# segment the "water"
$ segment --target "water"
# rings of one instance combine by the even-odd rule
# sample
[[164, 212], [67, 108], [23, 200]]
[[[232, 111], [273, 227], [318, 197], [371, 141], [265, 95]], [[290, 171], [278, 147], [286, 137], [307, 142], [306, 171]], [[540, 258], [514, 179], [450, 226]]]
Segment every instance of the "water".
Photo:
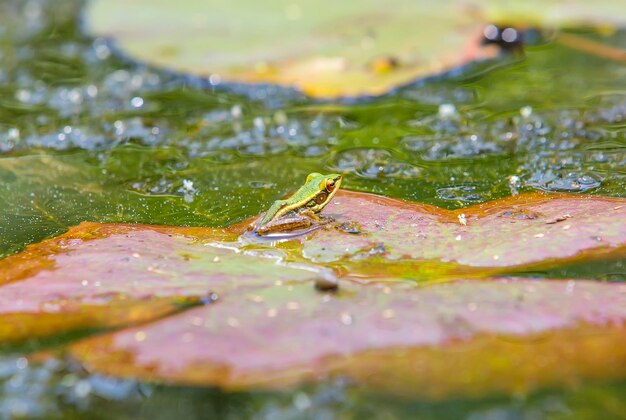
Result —
[[[346, 188], [454, 208], [532, 190], [626, 196], [626, 66], [586, 55], [549, 41], [527, 47], [526, 55], [473, 66], [460, 76], [417, 83], [392, 95], [352, 104], [313, 102], [287, 89], [239, 86], [217, 90], [204, 89], [202, 81], [171, 75], [117, 58], [105, 41], [84, 36], [77, 25], [81, 1], [10, 1], [0, 3], [0, 189], [0, 258], [22, 250], [27, 245], [58, 234], [81, 221], [157, 223], [175, 225], [225, 226], [262, 212], [271, 202], [296, 188], [310, 172], [342, 171]], [[0, 396], [0, 416], [76, 415], [165, 418], [218, 415], [280, 418], [358, 416], [382, 412], [391, 417], [421, 414], [423, 418], [585, 418], [585, 413], [624, 413], [625, 384], [585, 385], [571, 391], [549, 391], [529, 396], [478, 401], [460, 400], [443, 402], [401, 401], [363, 394], [339, 382], [286, 393], [236, 393], [120, 382], [115, 395], [102, 391], [112, 379], [91, 377], [60, 361], [58, 366], [18, 368], [19, 355], [6, 354], [0, 362], [8, 366]], [[623, 260], [610, 263], [579, 265], [531, 275], [562, 277], [579, 275], [611, 281], [624, 281]], [[603, 42], [626, 46], [626, 31], [619, 31]]]

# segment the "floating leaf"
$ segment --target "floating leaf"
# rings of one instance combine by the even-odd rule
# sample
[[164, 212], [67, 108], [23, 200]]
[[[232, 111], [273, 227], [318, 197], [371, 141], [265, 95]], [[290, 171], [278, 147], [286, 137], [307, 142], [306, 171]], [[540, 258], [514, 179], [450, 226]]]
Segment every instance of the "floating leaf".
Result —
[[[536, 193], [500, 200], [454, 211], [361, 193], [340, 191], [325, 212], [336, 220], [311, 234], [276, 243], [243, 232], [249, 221], [224, 229], [85, 223], [60, 236], [28, 247], [26, 251], [0, 261], [0, 336], [6, 343], [91, 328], [120, 327], [155, 321], [115, 333], [95, 337], [72, 345], [73, 353], [93, 369], [103, 373], [172, 382], [219, 386], [232, 389], [285, 386], [335, 375], [346, 376], [359, 383], [394, 393], [435, 397], [523, 392], [548, 386], [563, 386], [589, 379], [624, 379], [626, 356], [626, 290], [623, 285], [570, 280], [554, 282], [484, 277], [515, 269], [559, 264], [566, 261], [623, 255], [626, 236], [624, 199]], [[180, 304], [208, 304], [162, 320], [156, 320], [181, 308]], [[450, 283], [420, 287], [444, 279]], [[483, 281], [469, 281], [468, 277], [483, 277]]]
[[242, 2], [225, 3], [190, 0], [176, 2], [136, 0], [131, 3], [111, 0], [97, 2], [88, 10], [87, 21], [93, 34], [113, 38], [126, 54], [154, 65], [208, 78], [213, 85], [221, 82], [272, 83], [292, 86], [310, 95], [321, 97], [377, 95], [420, 78], [443, 72], [480, 58], [495, 57], [497, 50], [479, 46], [482, 26], [492, 21], [558, 26], [576, 24], [623, 24], [624, 4], [617, 1], [603, 1], [602, 5], [568, 1], [506, 3], [494, 1], [448, 1], [430, 5], [427, 11], [420, 3], [398, 0], [391, 4], [383, 2], [336, 2], [325, 0]]
[[[197, 240], [207, 236], [220, 237], [220, 231], [208, 229], [143, 227], [139, 225], [104, 225], [92, 223], [84, 223], [61, 236], [29, 247], [24, 252], [0, 261], [0, 338], [5, 342], [55, 335], [78, 329], [116, 327], [157, 318], [186, 306], [216, 299], [222, 291], [238, 284], [233, 279], [251, 284], [263, 285], [276, 280], [304, 279], [313, 275], [310, 271], [285, 267], [276, 270], [277, 258], [249, 258], [229, 250], [195, 244]], [[190, 237], [182, 236], [186, 233], [196, 233]]]
[[314, 261], [329, 262], [350, 260], [355, 263], [368, 256], [383, 256], [387, 261], [418, 260], [445, 261], [465, 266], [482, 267], [511, 267], [550, 263], [557, 259], [583, 259], [595, 256], [622, 255], [626, 252], [626, 199], [552, 194], [529, 194], [507, 198], [452, 211], [430, 206], [359, 193], [344, 192], [327, 206], [327, 213], [334, 215], [338, 221], [354, 223], [360, 227], [361, 234], [346, 234], [339, 229], [326, 229], [319, 232], [310, 240], [303, 240], [303, 255]]
[[[113, 294], [109, 296], [98, 296], [98, 303], [89, 303], [81, 302], [79, 297], [74, 301], [75, 296], [61, 297], [48, 296], [46, 299], [37, 301], [37, 297], [31, 297], [32, 293], [25, 292], [18, 297], [0, 313], [0, 340], [5, 344], [45, 338], [50, 338], [70, 332], [94, 329], [123, 327], [156, 319], [176, 312], [190, 306], [199, 304], [202, 299], [195, 297], [182, 298], [172, 297], [166, 298], [128, 299], [122, 294]], [[24, 306], [32, 307], [26, 310]]]
[[421, 5], [405, 1], [393, 6], [383, 3], [308, 1], [291, 2], [273, 1], [260, 3], [256, 2], [211, 3], [190, 0], [181, 3], [104, 1], [95, 3], [88, 11], [88, 23], [93, 34], [113, 37], [118, 45], [130, 56], [161, 67], [207, 77], [213, 82], [275, 83], [295, 87], [310, 95], [327, 97], [381, 94], [393, 87], [407, 83], [416, 78], [438, 73], [482, 57], [494, 57], [495, 50], [478, 48], [481, 24], [466, 13], [430, 13], [421, 21], [415, 21], [425, 11]]
[[[142, 264], [117, 267], [122, 271], [132, 269], [143, 277], [150, 276], [148, 268], [156, 266], [153, 260], [173, 252], [192, 255], [199, 253], [204, 264], [208, 249], [221, 253], [215, 246], [288, 257], [293, 260], [310, 262], [309, 269], [319, 270], [329, 263], [333, 267], [339, 262], [354, 270], [365, 267], [371, 272], [361, 270], [359, 275], [386, 276], [392, 267], [407, 263], [414, 265], [464, 266], [478, 268], [480, 272], [489, 273], [492, 268], [524, 268], [537, 265], [553, 265], [557, 262], [623, 255], [626, 242], [626, 199], [537, 193], [511, 197], [453, 211], [430, 206], [361, 193], [340, 191], [324, 212], [334, 217], [335, 221], [307, 236], [297, 236], [277, 250], [271, 242], [245, 234], [241, 237], [251, 220], [225, 229], [170, 227], [84, 223], [61, 236], [29, 247], [26, 251], [0, 261], [0, 284], [40, 276], [50, 276], [55, 280], [64, 276], [59, 270], [80, 266], [90, 266], [90, 271], [74, 273], [86, 281], [95, 280], [112, 269], [109, 259], [138, 260]], [[191, 294], [189, 280], [182, 274], [175, 279]], [[189, 267], [172, 267], [169, 276]], [[161, 247], [148, 248], [144, 245], [152, 240]]]
[[317, 293], [311, 284], [273, 284], [253, 292], [243, 286], [213, 305], [194, 309], [155, 323], [83, 341], [73, 347], [73, 353], [94, 370], [113, 375], [198, 385], [216, 385], [229, 389], [284, 386], [334, 375], [346, 376], [359, 383], [398, 394], [434, 397], [522, 392], [541, 387], [570, 385], [585, 379], [617, 379], [626, 376], [626, 288], [616, 284], [600, 284], [587, 281], [549, 282], [510, 279], [479, 282], [462, 282], [424, 287], [395, 283], [372, 285], [343, 285], [340, 293], [333, 295]]

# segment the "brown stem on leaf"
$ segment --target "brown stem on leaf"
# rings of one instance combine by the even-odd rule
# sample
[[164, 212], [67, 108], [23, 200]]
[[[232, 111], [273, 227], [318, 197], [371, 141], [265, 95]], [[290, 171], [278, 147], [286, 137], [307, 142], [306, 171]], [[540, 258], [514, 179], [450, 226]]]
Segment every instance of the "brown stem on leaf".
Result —
[[626, 63], [626, 50], [616, 47], [611, 46], [575, 35], [571, 34], [560, 34], [555, 41], [562, 45], [580, 51], [593, 55], [619, 62]]

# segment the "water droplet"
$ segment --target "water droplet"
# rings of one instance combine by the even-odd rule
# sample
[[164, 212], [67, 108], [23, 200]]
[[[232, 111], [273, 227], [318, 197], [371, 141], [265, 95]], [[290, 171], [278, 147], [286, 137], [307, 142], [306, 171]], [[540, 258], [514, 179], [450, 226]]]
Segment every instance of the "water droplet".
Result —
[[304, 411], [310, 408], [312, 404], [310, 399], [307, 395], [306, 393], [300, 392], [294, 396], [293, 400], [293, 404], [296, 409], [300, 411]]
[[74, 388], [74, 392], [78, 398], [86, 398], [90, 393], [92, 389], [91, 385], [88, 380], [79, 380], [76, 384]]
[[300, 308], [300, 304], [297, 302], [289, 302], [286, 304], [286, 308], [289, 310], [299, 310]]
[[221, 80], [221, 76], [218, 74], [211, 74], [209, 77], [209, 82], [212, 86], [216, 86], [220, 84], [222, 79]]
[[392, 309], [384, 309], [382, 313], [382, 317], [385, 319], [390, 319], [395, 317], [395, 311]]
[[532, 115], [533, 111], [532, 107], [530, 106], [525, 106], [520, 109], [520, 113], [522, 117], [526, 119], [530, 117]]
[[231, 109], [231, 114], [233, 118], [237, 119], [241, 118], [243, 114], [242, 107], [239, 105], [234, 105]]
[[501, 36], [503, 41], [510, 43], [513, 43], [518, 40], [519, 36], [519, 34], [517, 30], [513, 28], [509, 27], [502, 31], [502, 35]]
[[441, 199], [449, 201], [466, 201], [473, 202], [482, 200], [481, 196], [475, 192], [478, 187], [471, 185], [461, 185], [463, 186], [458, 186], [441, 188], [437, 190], [437, 196]]
[[16, 359], [16, 363], [15, 364], [17, 369], [22, 370], [27, 368], [29, 363], [27, 359], [24, 357], [20, 357]]
[[438, 109], [438, 116], [443, 119], [448, 119], [457, 115], [457, 111], [455, 106], [452, 104], [441, 104]]
[[571, 172], [564, 175], [558, 174], [551, 171], [547, 171], [545, 172], [537, 172], [527, 183], [527, 185], [541, 190], [548, 191], [584, 192], [601, 186], [601, 182], [590, 175], [575, 173], [577, 172]]
[[134, 96], [130, 101], [131, 106], [134, 108], [139, 108], [143, 106], [144, 102], [143, 98], [142, 98], [138, 96]]

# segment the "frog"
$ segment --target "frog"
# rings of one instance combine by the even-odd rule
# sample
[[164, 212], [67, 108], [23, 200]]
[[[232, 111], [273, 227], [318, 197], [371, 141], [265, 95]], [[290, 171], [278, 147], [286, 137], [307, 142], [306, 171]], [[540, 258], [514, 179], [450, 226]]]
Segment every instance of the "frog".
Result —
[[329, 222], [329, 220], [318, 215], [332, 199], [338, 190], [342, 182], [342, 174], [331, 174], [325, 175], [315, 172], [308, 175], [303, 185], [291, 196], [283, 200], [276, 200], [265, 213], [250, 229], [258, 235], [285, 234], [311, 228], [316, 223], [320, 226]]

